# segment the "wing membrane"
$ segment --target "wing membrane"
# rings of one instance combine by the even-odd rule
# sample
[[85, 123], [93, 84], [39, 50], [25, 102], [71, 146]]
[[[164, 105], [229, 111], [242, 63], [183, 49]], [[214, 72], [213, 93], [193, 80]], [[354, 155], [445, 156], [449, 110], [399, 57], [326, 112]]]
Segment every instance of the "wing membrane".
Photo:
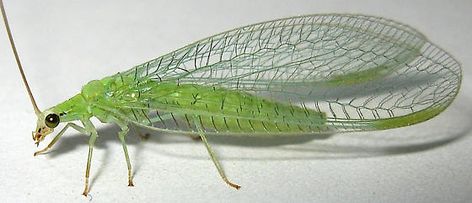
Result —
[[[199, 41], [133, 68], [123, 74], [134, 77], [137, 82], [151, 79], [157, 82], [169, 81], [221, 87], [243, 91], [280, 102], [287, 102], [324, 112], [339, 130], [365, 129], [361, 121], [397, 118], [414, 114], [430, 108], [443, 109], [448, 106], [458, 92], [461, 79], [460, 64], [446, 53], [428, 41], [422, 34], [410, 27], [393, 21], [375, 17], [356, 15], [341, 15], [329, 14], [296, 17], [264, 22], [227, 31]], [[426, 120], [434, 115], [421, 119]]]

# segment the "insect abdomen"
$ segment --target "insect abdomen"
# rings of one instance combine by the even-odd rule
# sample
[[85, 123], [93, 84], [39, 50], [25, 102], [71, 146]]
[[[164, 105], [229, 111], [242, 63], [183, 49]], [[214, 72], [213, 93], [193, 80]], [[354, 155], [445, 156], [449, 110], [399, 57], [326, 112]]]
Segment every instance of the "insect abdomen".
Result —
[[217, 132], [240, 133], [245, 136], [248, 133], [257, 133], [270, 135], [269, 133], [321, 132], [326, 130], [325, 122], [326, 118], [324, 113], [297, 106], [275, 102], [240, 91], [205, 86], [167, 83], [158, 85], [152, 90], [153, 94], [152, 105], [163, 113], [172, 113], [172, 116], [180, 120], [179, 125], [188, 125], [185, 127], [195, 128], [195, 121], [200, 123], [206, 132]]

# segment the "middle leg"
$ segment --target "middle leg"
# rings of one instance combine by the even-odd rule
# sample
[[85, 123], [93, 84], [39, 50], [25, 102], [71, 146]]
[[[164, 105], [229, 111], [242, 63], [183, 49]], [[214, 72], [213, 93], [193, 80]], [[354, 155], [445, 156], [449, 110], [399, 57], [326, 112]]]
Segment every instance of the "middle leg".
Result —
[[128, 173], [128, 186], [134, 186], [132, 178], [132, 167], [128, 153], [128, 151], [126, 143], [126, 136], [129, 131], [129, 129], [127, 125], [123, 124], [119, 124], [121, 130], [118, 134], [118, 136], [121, 142], [124, 152], [125, 158], [127, 163]]

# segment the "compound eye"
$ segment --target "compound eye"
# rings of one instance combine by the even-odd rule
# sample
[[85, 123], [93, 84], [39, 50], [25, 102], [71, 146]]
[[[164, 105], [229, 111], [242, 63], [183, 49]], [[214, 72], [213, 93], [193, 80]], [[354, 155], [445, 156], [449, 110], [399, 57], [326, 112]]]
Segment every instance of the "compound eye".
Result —
[[50, 128], [55, 128], [60, 123], [60, 119], [58, 115], [56, 114], [50, 114], [46, 116], [45, 121], [46, 126]]

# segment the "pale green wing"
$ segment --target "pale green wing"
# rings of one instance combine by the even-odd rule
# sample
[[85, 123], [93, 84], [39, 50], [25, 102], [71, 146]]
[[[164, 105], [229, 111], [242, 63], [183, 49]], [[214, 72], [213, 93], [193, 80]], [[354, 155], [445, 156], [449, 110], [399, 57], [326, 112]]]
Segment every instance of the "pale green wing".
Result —
[[426, 120], [438, 114], [450, 104], [458, 92], [462, 76], [460, 66], [451, 56], [427, 40], [422, 34], [408, 26], [393, 21], [371, 16], [327, 14], [296, 17], [270, 21], [234, 29], [199, 41], [133, 68], [123, 74], [134, 78], [136, 82], [152, 79], [157, 82], [171, 81], [221, 87], [248, 92], [272, 100], [310, 108], [327, 114], [329, 124], [334, 131], [350, 131], [384, 129], [409, 125]]

